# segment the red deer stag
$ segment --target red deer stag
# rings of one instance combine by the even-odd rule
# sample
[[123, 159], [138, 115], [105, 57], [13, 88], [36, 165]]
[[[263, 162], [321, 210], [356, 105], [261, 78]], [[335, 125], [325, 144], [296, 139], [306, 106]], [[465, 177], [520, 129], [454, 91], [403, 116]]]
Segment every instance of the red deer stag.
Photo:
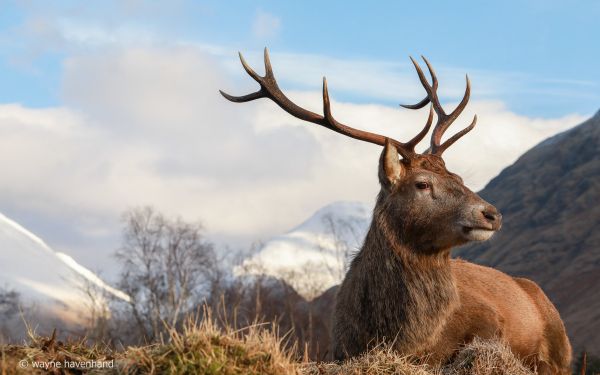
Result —
[[[379, 162], [379, 179], [381, 187], [374, 210], [372, 222], [361, 249], [353, 260], [338, 293], [334, 316], [333, 355], [338, 360], [358, 355], [375, 345], [386, 341], [402, 354], [427, 356], [430, 363], [447, 362], [461, 346], [476, 337], [500, 338], [508, 344], [514, 353], [540, 373], [555, 374], [570, 374], [571, 350], [563, 323], [557, 311], [541, 289], [531, 280], [511, 277], [494, 269], [450, 258], [451, 249], [469, 242], [488, 240], [501, 226], [501, 215], [496, 208], [465, 187], [459, 176], [447, 170], [441, 155], [450, 146], [474, 127], [477, 118], [468, 126], [442, 143], [442, 136], [467, 105], [471, 93], [468, 77], [464, 97], [455, 110], [448, 114], [441, 106], [437, 92], [438, 80], [428, 61], [424, 59], [432, 79], [431, 85], [417, 63], [411, 58], [427, 96], [417, 104], [403, 106], [412, 109], [419, 109], [431, 103], [428, 120], [425, 126], [413, 139], [404, 143], [385, 136], [356, 129], [336, 121], [332, 115], [326, 80], [323, 80], [323, 116], [301, 108], [286, 97], [278, 86], [265, 48], [265, 77], [260, 76], [251, 69], [240, 54], [241, 63], [248, 74], [260, 84], [260, 90], [244, 96], [232, 96], [220, 91], [223, 96], [233, 102], [246, 102], [261, 98], [269, 98], [294, 117], [317, 124], [352, 138], [384, 146]], [[437, 116], [428, 151], [422, 154], [415, 153], [415, 147], [427, 134], [433, 122], [434, 112]]]

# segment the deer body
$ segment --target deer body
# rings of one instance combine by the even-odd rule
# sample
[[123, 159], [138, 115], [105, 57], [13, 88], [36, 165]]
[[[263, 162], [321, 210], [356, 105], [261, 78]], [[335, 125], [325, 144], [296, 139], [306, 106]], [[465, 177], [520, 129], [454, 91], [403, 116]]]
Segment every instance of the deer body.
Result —
[[394, 341], [395, 349], [403, 353], [415, 353], [423, 351], [434, 345], [448, 319], [457, 306], [459, 297], [450, 266], [450, 260], [443, 256], [430, 259], [414, 257], [400, 248], [394, 250], [394, 244], [386, 235], [384, 229], [374, 220], [366, 237], [364, 246], [354, 259], [337, 295], [333, 331], [334, 346], [333, 350], [334, 358], [339, 360], [358, 355], [384, 340]]
[[[242, 65], [249, 75], [261, 85], [259, 91], [243, 96], [234, 96], [221, 92], [231, 102], [245, 102], [263, 98], [271, 99], [291, 115], [352, 138], [384, 146], [379, 163], [379, 181], [381, 185], [371, 225], [362, 248], [353, 260], [338, 293], [334, 315], [333, 354], [339, 360], [358, 355], [383, 342], [390, 344], [401, 354], [423, 356], [433, 363], [442, 363], [450, 359], [461, 346], [476, 337], [503, 339], [515, 354], [541, 374], [570, 374], [571, 349], [563, 324], [556, 309], [537, 285], [529, 280], [511, 277], [493, 269], [450, 258], [451, 249], [469, 242], [488, 240], [501, 226], [502, 217], [496, 208], [465, 187], [461, 178], [447, 170], [441, 155], [451, 145], [475, 127], [477, 117], [465, 128], [442, 142], [442, 136], [466, 106], [471, 93], [468, 77], [464, 98], [450, 114], [442, 108], [437, 94], [438, 80], [429, 62], [424, 59], [431, 76], [431, 85], [416, 61], [411, 59], [428, 96], [416, 104], [403, 107], [417, 110], [431, 103], [428, 119], [424, 128], [412, 139], [405, 143], [377, 134], [353, 128], [336, 121], [332, 114], [326, 80], [323, 81], [323, 116], [299, 107], [283, 94], [277, 84], [265, 49], [265, 76], [260, 76], [249, 67], [240, 54]], [[434, 112], [437, 118], [431, 137], [429, 150], [422, 154], [415, 152], [415, 147], [425, 136], [433, 124]]]
[[472, 241], [485, 240], [501, 227], [501, 216], [495, 208], [465, 187], [459, 177], [447, 171], [441, 158], [431, 155], [413, 156], [410, 161], [399, 162], [394, 146], [387, 144], [381, 157], [379, 176], [382, 187], [375, 206], [372, 223], [362, 248], [353, 261], [339, 291], [334, 314], [334, 357], [339, 360], [358, 355], [383, 342], [391, 343], [395, 349], [404, 354], [425, 356], [432, 363], [447, 362], [462, 345], [477, 337], [503, 339], [511, 348], [512, 352], [541, 373], [570, 374], [571, 349], [559, 314], [538, 286], [529, 280], [511, 277], [497, 270], [450, 258], [451, 248]]
[[[334, 341], [334, 357], [339, 360], [360, 354], [387, 338], [401, 354], [427, 355], [430, 363], [443, 363], [453, 356], [460, 347], [476, 336], [483, 338], [500, 338], [509, 343], [513, 352], [531, 366], [550, 373], [570, 374], [570, 347], [558, 312], [537, 286], [531, 281], [513, 278], [499, 271], [460, 260], [450, 259], [448, 252], [432, 258], [411, 256], [407, 249], [394, 249], [392, 244], [380, 237], [383, 233], [372, 227], [362, 249], [353, 262], [349, 272], [338, 293], [333, 331]], [[370, 241], [375, 238], [389, 246], [385, 252], [379, 247], [372, 247]], [[541, 339], [546, 335], [555, 337], [557, 341]]]

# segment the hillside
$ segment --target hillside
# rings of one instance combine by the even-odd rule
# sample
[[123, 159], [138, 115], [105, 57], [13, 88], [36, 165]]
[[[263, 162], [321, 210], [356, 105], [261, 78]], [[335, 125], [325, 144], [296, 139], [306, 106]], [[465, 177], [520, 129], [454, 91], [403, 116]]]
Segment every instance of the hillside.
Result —
[[458, 250], [455, 254], [466, 259], [500, 269], [510, 274], [530, 278], [539, 283], [560, 310], [575, 350], [584, 348], [600, 355], [600, 257], [600, 137], [600, 110], [593, 118], [566, 132], [557, 135], [535, 146], [488, 184], [480, 193], [482, 197], [498, 207], [504, 216], [502, 230], [490, 241]]
[[127, 298], [127, 296], [107, 285], [91, 271], [80, 265], [73, 259], [64, 253], [56, 252], [39, 238], [20, 225], [0, 213], [0, 286], [17, 291], [23, 303], [29, 304], [34, 303], [39, 307], [43, 307], [50, 316], [63, 321], [77, 323], [82, 319], [83, 300], [82, 286], [89, 284], [113, 294], [120, 298]]

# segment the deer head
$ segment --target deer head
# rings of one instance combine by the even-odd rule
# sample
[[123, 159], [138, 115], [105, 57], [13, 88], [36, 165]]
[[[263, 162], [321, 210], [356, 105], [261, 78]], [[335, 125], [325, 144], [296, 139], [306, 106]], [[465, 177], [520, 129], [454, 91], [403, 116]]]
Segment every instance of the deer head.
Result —
[[434, 154], [415, 155], [410, 159], [404, 158], [400, 161], [395, 146], [390, 142], [385, 145], [380, 161], [379, 176], [381, 187], [375, 214], [400, 245], [412, 250], [427, 253], [436, 253], [472, 241], [488, 240], [501, 225], [501, 216], [495, 208], [466, 187], [459, 176], [447, 170], [442, 159]]
[[[428, 119], [425, 126], [413, 139], [404, 143], [389, 137], [353, 128], [337, 121], [332, 114], [326, 79], [323, 78], [323, 116], [300, 107], [287, 98], [279, 88], [273, 73], [268, 52], [265, 47], [264, 55], [265, 75], [260, 77], [246, 62], [240, 52], [240, 59], [245, 71], [261, 86], [258, 91], [242, 96], [233, 96], [220, 91], [226, 99], [238, 103], [251, 101], [261, 98], [269, 98], [292, 116], [324, 127], [349, 137], [379, 145], [384, 146], [379, 163], [379, 177], [381, 189], [375, 210], [376, 220], [380, 220], [401, 244], [417, 252], [436, 253], [470, 241], [481, 241], [489, 238], [501, 227], [501, 216], [495, 208], [466, 187], [459, 176], [448, 171], [441, 156], [443, 152], [460, 138], [474, 128], [477, 119], [476, 115], [471, 124], [442, 143], [442, 136], [467, 105], [470, 95], [470, 83], [467, 76], [465, 95], [455, 110], [447, 114], [441, 105], [437, 94], [438, 80], [429, 62], [423, 57], [432, 79], [431, 85], [416, 61], [410, 57], [428, 96], [416, 104], [402, 106], [411, 109], [419, 109], [431, 103]], [[437, 118], [428, 150], [421, 154], [415, 152], [415, 147], [427, 134], [433, 122], [434, 112]]]

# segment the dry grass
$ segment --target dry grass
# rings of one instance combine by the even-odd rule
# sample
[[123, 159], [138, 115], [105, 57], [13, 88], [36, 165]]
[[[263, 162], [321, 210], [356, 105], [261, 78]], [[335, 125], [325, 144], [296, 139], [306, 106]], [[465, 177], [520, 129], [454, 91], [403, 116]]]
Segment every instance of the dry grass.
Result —
[[119, 373], [132, 374], [225, 374], [229, 375], [238, 374], [274, 375], [285, 374], [298, 374], [298, 367], [292, 356], [292, 351], [284, 349], [282, 339], [270, 331], [262, 329], [260, 325], [253, 325], [243, 330], [219, 329], [212, 319], [205, 319], [198, 323], [190, 322], [181, 333], [171, 330], [169, 343], [142, 347], [129, 347], [120, 357], [118, 367]]
[[[117, 352], [107, 347], [98, 345], [88, 346], [82, 341], [62, 343], [54, 338], [41, 338], [30, 333], [30, 342], [25, 346], [10, 345], [0, 347], [0, 374], [18, 374], [47, 373], [47, 371], [37, 368], [41, 365], [50, 364], [49, 372], [57, 374], [79, 374], [83, 373], [100, 374], [243, 374], [269, 375], [299, 374], [300, 368], [292, 356], [293, 350], [286, 350], [282, 338], [258, 325], [253, 325], [242, 330], [220, 329], [212, 318], [199, 321], [190, 320], [184, 327], [182, 333], [171, 329], [169, 339], [164, 343], [138, 347], [129, 347], [122, 351]], [[65, 368], [66, 364], [71, 365], [87, 362], [88, 368]], [[90, 368], [90, 361], [103, 365], [104, 368]], [[58, 363], [62, 368], [57, 368]]]
[[82, 373], [78, 372], [59, 371], [55, 368], [49, 368], [45, 369], [33, 366], [34, 363], [41, 366], [44, 364], [65, 363], [83, 362], [87, 361], [106, 362], [114, 361], [114, 357], [112, 352], [109, 348], [98, 345], [88, 346], [81, 342], [75, 342], [66, 344], [56, 339], [54, 334], [50, 338], [36, 336], [30, 333], [30, 342], [26, 345], [8, 345], [0, 346], [0, 375], [15, 374], [38, 374], [55, 373], [59, 374]]
[[340, 364], [334, 363], [312, 363], [303, 366], [303, 373], [307, 375], [319, 375], [323, 374], [332, 375], [358, 375], [366, 374], [389, 375], [442, 375], [440, 368], [432, 368], [426, 365], [418, 365], [414, 361], [407, 357], [401, 356], [389, 349], [379, 348], [359, 357], [352, 359]]
[[505, 374], [516, 375], [530, 375], [534, 373], [514, 356], [508, 347], [502, 342], [495, 340], [484, 340], [477, 338], [460, 351], [452, 363], [444, 368], [444, 373], [454, 375], [501, 375]]
[[384, 375], [532, 375], [536, 374], [527, 368], [513, 355], [508, 347], [499, 341], [493, 340], [484, 340], [476, 339], [460, 351], [452, 363], [442, 367], [436, 367], [415, 364], [419, 362], [406, 357], [400, 356], [389, 349], [377, 349], [360, 357], [341, 364], [329, 363], [314, 364], [304, 365], [304, 373], [308, 375], [365, 375], [369, 374]]
[[[295, 358], [293, 350], [287, 349], [279, 336], [257, 324], [240, 331], [219, 328], [211, 318], [198, 321], [189, 321], [181, 332], [171, 330], [169, 339], [165, 343], [140, 347], [130, 347], [118, 352], [99, 345], [87, 346], [83, 341], [63, 343], [53, 337], [42, 338], [31, 335], [30, 342], [24, 346], [0, 346], [0, 375], [17, 374], [48, 373], [47, 371], [34, 368], [34, 364], [61, 363], [63, 368], [50, 367], [50, 373], [60, 374], [257, 374], [275, 375], [284, 374], [329, 375], [364, 374], [385, 375], [389, 374], [408, 375], [495, 375], [505, 374], [516, 375], [533, 375], [510, 352], [504, 345], [496, 341], [476, 340], [461, 350], [452, 363], [444, 367], [433, 367], [421, 365], [388, 349], [380, 348], [357, 358], [341, 364], [331, 363], [306, 363]], [[105, 364], [105, 368], [85, 369], [64, 369], [64, 363], [92, 361]], [[26, 361], [27, 367], [20, 366], [20, 361]]]

